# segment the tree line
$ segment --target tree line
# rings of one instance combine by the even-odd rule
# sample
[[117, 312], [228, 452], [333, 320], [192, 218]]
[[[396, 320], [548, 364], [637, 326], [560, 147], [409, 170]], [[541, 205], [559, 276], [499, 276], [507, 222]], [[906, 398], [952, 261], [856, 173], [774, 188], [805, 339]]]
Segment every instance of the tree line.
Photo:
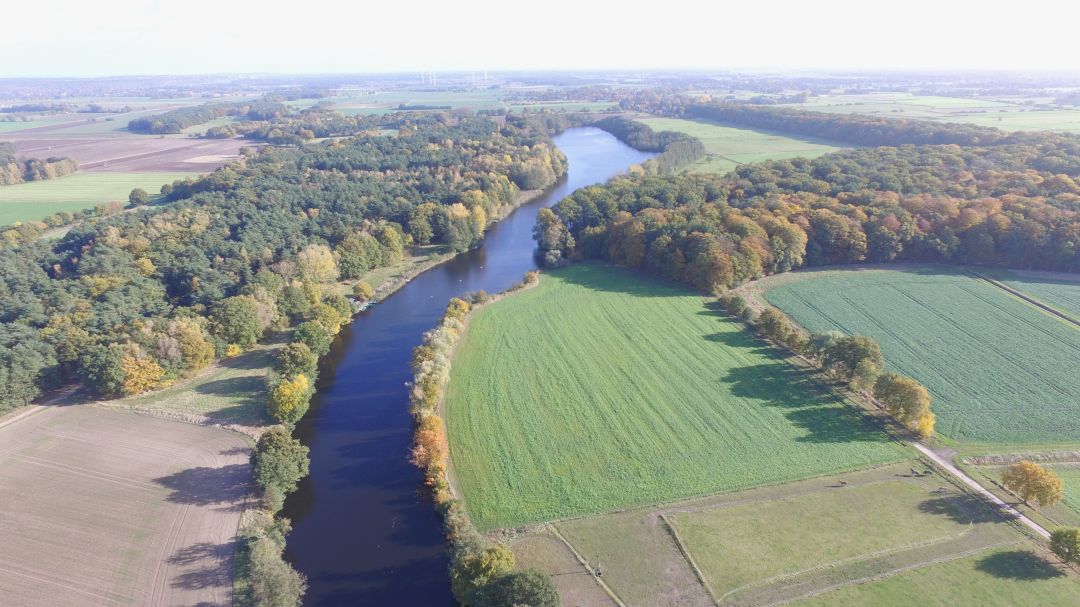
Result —
[[642, 173], [649, 174], [671, 175], [693, 162], [704, 157], [706, 152], [703, 144], [697, 139], [686, 134], [673, 131], [665, 131], [657, 132], [644, 123], [616, 116], [602, 119], [591, 123], [590, 125], [609, 132], [631, 147], [639, 151], [658, 152], [656, 156], [639, 165]]
[[247, 102], [225, 103], [211, 103], [198, 106], [179, 108], [155, 115], [131, 120], [128, 124], [128, 130], [135, 133], [152, 134], [178, 134], [187, 128], [208, 122], [215, 119], [227, 116], [236, 116], [251, 120], [270, 120], [278, 116], [289, 113], [289, 108], [280, 102], [260, 100]]
[[49, 157], [44, 159], [17, 157], [14, 145], [9, 142], [0, 142], [0, 186], [52, 179], [72, 174], [78, 170], [78, 165], [75, 160], [65, 157]]

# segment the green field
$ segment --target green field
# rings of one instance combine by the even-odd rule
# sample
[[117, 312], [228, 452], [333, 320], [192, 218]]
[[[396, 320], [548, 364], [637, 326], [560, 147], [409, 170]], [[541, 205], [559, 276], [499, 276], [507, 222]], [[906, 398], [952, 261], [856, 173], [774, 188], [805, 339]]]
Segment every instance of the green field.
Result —
[[876, 93], [872, 94], [846, 94], [826, 95], [810, 98], [805, 104], [793, 104], [793, 108], [836, 113], [855, 113], [895, 118], [919, 119], [969, 123], [1009, 130], [1055, 130], [1080, 133], [1080, 109], [1058, 107], [1050, 104], [1051, 99], [1034, 99], [1021, 97], [981, 98], [959, 98], [903, 93]]
[[1051, 565], [1044, 557], [1024, 547], [1010, 547], [982, 553], [966, 558], [948, 561], [913, 570], [879, 581], [845, 587], [796, 604], [800, 607], [851, 607], [872, 605], [876, 607], [906, 607], [914, 604], [923, 607], [955, 607], [959, 605], [972, 605], [1002, 607], [1034, 607], [1080, 605], [1080, 589], [1075, 574], [1067, 574]]
[[766, 298], [810, 331], [839, 331], [873, 336], [881, 345], [889, 368], [920, 380], [933, 393], [938, 433], [963, 441], [1004, 443], [1080, 441], [1080, 373], [1080, 331], [983, 281], [942, 268], [923, 269], [802, 272], [777, 278], [772, 288], [763, 283]]
[[706, 149], [707, 157], [689, 166], [687, 170], [694, 172], [725, 173], [742, 164], [774, 159], [801, 157], [813, 158], [848, 146], [833, 142], [723, 125], [706, 121], [660, 118], [648, 118], [640, 120], [657, 131], [668, 130], [685, 133], [701, 140]]
[[704, 298], [683, 288], [598, 264], [581, 264], [543, 276], [539, 286], [476, 311], [456, 357], [447, 396], [447, 420], [454, 472], [467, 509], [478, 527], [484, 530], [809, 477], [898, 459], [905, 452], [815, 382], [809, 372], [796, 367], [715, 311]]
[[740, 604], [749, 596], [791, 591], [801, 585], [824, 584], [843, 569], [842, 578], [855, 579], [867, 574], [884, 573], [948, 555], [1020, 540], [1018, 535], [974, 499], [954, 491], [942, 497], [932, 492], [935, 485], [928, 479], [897, 478], [851, 487], [836, 487], [780, 499], [757, 501], [710, 509], [679, 512], [672, 517], [682, 541], [720, 602]]
[[38, 220], [50, 214], [61, 211], [76, 211], [91, 208], [99, 204], [114, 201], [126, 201], [131, 190], [139, 186], [152, 194], [158, 193], [162, 184], [194, 175], [189, 173], [100, 173], [81, 172], [62, 178], [0, 187], [0, 226], [20, 221]]

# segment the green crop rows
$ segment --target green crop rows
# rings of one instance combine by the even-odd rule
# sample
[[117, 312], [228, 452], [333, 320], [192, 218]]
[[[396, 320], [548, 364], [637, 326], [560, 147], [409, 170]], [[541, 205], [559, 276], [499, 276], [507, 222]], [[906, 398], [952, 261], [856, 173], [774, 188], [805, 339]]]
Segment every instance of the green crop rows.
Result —
[[1060, 442], [1080, 440], [1080, 358], [1080, 330], [976, 278], [939, 269], [811, 272], [766, 292], [766, 298], [810, 331], [836, 330], [873, 336], [881, 344], [889, 367], [920, 380], [934, 395], [938, 432], [958, 440], [986, 442]]

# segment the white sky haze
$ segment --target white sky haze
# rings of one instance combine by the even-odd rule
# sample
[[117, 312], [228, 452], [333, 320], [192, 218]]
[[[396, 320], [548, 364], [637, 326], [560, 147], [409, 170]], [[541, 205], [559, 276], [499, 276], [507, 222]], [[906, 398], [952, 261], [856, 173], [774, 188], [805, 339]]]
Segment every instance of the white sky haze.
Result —
[[8, 2], [3, 11], [0, 76], [87, 76], [129, 74], [402, 72], [419, 70], [646, 69], [790, 68], [795, 69], [889, 69], [1080, 70], [1076, 31], [1080, 25], [1080, 1], [1026, 0], [1020, 3], [908, 0], [902, 3], [838, 0], [791, 2], [700, 0], [604, 3], [581, 0], [354, 1], [120, 0], [77, 1]]

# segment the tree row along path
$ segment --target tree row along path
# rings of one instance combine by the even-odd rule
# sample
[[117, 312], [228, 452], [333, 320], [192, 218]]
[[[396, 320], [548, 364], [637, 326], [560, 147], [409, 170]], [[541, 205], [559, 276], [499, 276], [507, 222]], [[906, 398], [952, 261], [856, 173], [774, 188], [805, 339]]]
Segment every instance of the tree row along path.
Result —
[[919, 451], [987, 500], [995, 505], [1007, 515], [1018, 520], [1043, 538], [1048, 540], [1051, 534], [1043, 527], [985, 488], [979, 483], [957, 468], [950, 462], [936, 453], [931, 449], [919, 442], [913, 441], [909, 443]]

